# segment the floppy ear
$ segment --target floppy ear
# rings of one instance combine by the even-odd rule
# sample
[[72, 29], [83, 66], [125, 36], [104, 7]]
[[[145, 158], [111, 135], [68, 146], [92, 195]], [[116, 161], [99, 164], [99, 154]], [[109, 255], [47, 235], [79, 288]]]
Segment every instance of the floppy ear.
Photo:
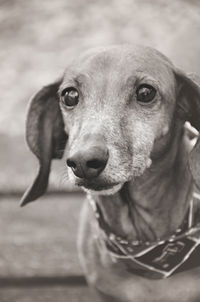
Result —
[[61, 81], [58, 81], [41, 89], [31, 100], [28, 112], [26, 126], [26, 139], [31, 151], [35, 154], [39, 161], [39, 171], [32, 185], [27, 190], [21, 200], [21, 207], [39, 197], [45, 192], [47, 188], [49, 175], [51, 164], [51, 160], [54, 158], [62, 158], [65, 145], [67, 140], [67, 136], [64, 130], [64, 124], [59, 105], [59, 101], [57, 93]]
[[[200, 131], [200, 78], [193, 74], [187, 75], [180, 71], [176, 71], [176, 76], [178, 83], [179, 90], [178, 95], [178, 106], [185, 115], [185, 119], [189, 121], [193, 127]], [[198, 137], [197, 141], [189, 156], [189, 165], [194, 181], [200, 190], [200, 137]]]

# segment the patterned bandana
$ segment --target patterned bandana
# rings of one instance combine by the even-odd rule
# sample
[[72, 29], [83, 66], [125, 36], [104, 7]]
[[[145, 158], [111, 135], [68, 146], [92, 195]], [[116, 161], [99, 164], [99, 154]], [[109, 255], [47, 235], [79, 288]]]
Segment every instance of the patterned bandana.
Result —
[[[89, 198], [90, 203], [94, 211], [97, 221], [102, 233], [102, 237], [109, 252], [113, 260], [122, 259], [127, 265], [127, 269], [135, 274], [149, 278], [154, 279], [166, 278], [176, 273], [187, 270], [200, 265], [200, 222], [198, 220], [200, 216], [200, 211], [194, 209], [194, 203], [200, 200], [199, 194], [194, 193], [186, 216], [183, 223], [172, 236], [165, 240], [154, 242], [145, 242], [133, 241], [131, 242], [111, 232], [109, 227], [104, 218], [100, 208], [96, 202], [91, 198]], [[133, 265], [130, 265], [130, 260]]]

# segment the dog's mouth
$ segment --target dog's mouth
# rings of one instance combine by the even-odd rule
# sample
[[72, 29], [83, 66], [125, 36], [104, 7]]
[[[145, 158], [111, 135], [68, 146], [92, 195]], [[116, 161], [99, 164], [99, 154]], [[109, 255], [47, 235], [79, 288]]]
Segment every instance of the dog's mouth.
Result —
[[108, 193], [113, 194], [119, 190], [123, 185], [123, 184], [116, 182], [111, 183], [95, 182], [95, 181], [79, 179], [79, 180], [76, 181], [76, 185], [81, 186], [83, 189], [95, 192], [96, 193], [103, 194], [101, 193], [110, 194]]

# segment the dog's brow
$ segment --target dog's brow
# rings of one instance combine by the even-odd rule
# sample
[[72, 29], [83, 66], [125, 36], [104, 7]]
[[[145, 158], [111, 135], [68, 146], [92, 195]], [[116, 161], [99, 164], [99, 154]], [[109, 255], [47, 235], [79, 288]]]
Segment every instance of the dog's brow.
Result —
[[139, 70], [140, 71], [137, 71], [135, 75], [130, 75], [125, 81], [125, 85], [126, 89], [130, 90], [134, 89], [138, 85], [141, 83], [145, 83], [153, 85], [155, 85], [157, 89], [158, 83], [159, 81], [154, 78], [143, 71]]
[[74, 75], [70, 77], [69, 76], [65, 77], [60, 87], [58, 92], [61, 93], [62, 90], [67, 87], [74, 86], [78, 88], [83, 88], [85, 85], [87, 81], [88, 83], [89, 75], [81, 73], [77, 75]]
[[77, 85], [81, 87], [82, 86], [84, 85], [89, 78], [89, 75], [81, 73], [82, 74], [77, 75], [74, 79], [74, 80], [77, 84]]

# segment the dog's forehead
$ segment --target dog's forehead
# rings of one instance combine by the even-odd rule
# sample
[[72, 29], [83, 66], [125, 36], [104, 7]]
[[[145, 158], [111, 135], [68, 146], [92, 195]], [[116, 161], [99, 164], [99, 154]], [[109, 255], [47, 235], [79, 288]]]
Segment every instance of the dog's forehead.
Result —
[[166, 80], [170, 85], [170, 82], [173, 82], [173, 66], [171, 62], [162, 54], [156, 50], [148, 47], [138, 46], [126, 46], [116, 46], [104, 48], [98, 48], [90, 50], [80, 56], [81, 57], [76, 58], [66, 71], [64, 76], [67, 78], [71, 75], [75, 77], [77, 76], [86, 74], [94, 78], [103, 75], [106, 79], [109, 75], [112, 79], [116, 78], [121, 79], [125, 79], [130, 77], [144, 74], [144, 75], [149, 76], [166, 84]]

